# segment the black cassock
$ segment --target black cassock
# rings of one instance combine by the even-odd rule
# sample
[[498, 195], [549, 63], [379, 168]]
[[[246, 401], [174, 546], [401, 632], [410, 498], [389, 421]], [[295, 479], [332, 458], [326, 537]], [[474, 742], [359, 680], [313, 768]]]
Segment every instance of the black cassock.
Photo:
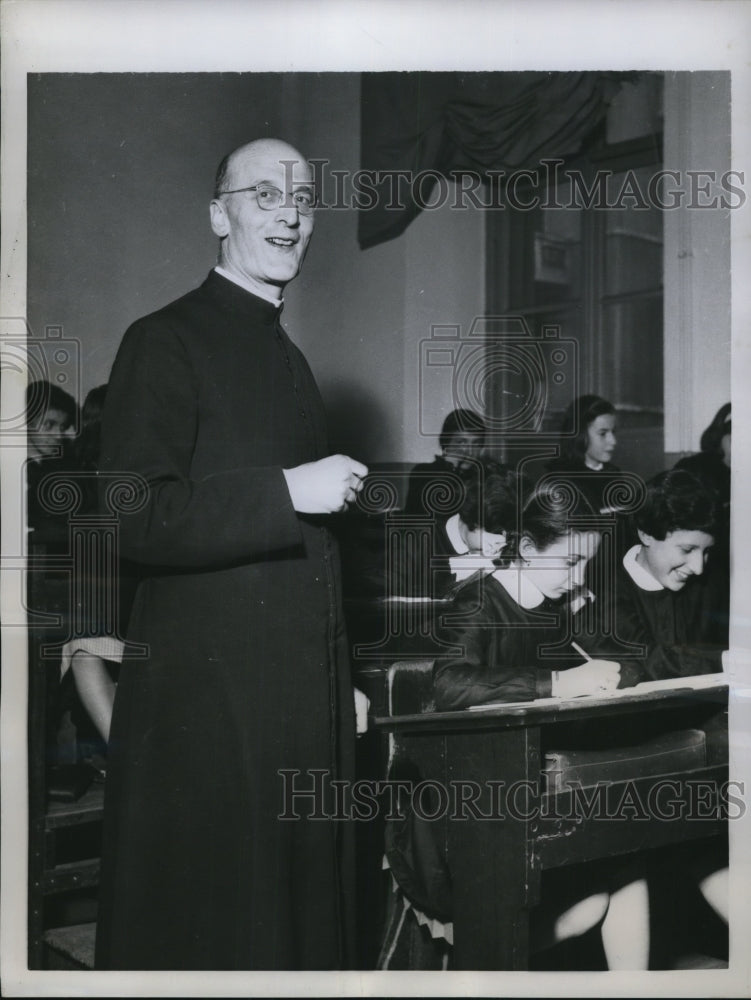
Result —
[[149, 567], [135, 599], [127, 638], [149, 646], [148, 659], [124, 661], [113, 714], [105, 804], [105, 829], [96, 966], [117, 969], [329, 969], [347, 966], [352, 947], [345, 938], [352, 925], [351, 834], [347, 823], [324, 819], [279, 819], [281, 813], [305, 815], [315, 805], [310, 798], [285, 799], [285, 789], [309, 790], [316, 780], [352, 777], [354, 748], [353, 704], [341, 607], [338, 553], [323, 519], [294, 512], [282, 470], [327, 455], [324, 411], [306, 360], [279, 325], [278, 308], [212, 271], [201, 287], [129, 328], [114, 364], [104, 418], [102, 471], [138, 472], [150, 485], [140, 510], [120, 517], [121, 554]]

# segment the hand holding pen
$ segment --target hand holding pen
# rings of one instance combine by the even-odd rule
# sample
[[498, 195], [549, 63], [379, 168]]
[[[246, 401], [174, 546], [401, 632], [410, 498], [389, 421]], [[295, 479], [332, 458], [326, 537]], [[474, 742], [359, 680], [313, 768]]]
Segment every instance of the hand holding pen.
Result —
[[571, 642], [572, 646], [586, 661], [579, 666], [562, 671], [553, 671], [551, 692], [554, 697], [569, 698], [591, 695], [600, 695], [612, 693], [617, 689], [620, 679], [620, 664], [614, 661], [593, 658], [575, 642]]

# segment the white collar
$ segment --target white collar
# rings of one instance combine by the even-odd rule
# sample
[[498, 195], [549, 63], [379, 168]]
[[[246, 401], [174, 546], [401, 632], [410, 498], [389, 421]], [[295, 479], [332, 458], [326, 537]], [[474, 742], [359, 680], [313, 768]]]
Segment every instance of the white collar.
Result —
[[271, 303], [276, 306], [280, 306], [283, 302], [283, 298], [274, 298], [269, 294], [265, 294], [256, 287], [251, 285], [245, 280], [231, 272], [221, 265], [216, 265], [214, 269], [217, 273], [254, 295]]
[[457, 513], [448, 519], [445, 524], [445, 531], [452, 546], [455, 550], [457, 554], [463, 555], [469, 553], [469, 548], [461, 535], [459, 527], [459, 514]]
[[544, 601], [545, 596], [529, 578], [516, 566], [498, 568], [492, 575], [503, 587], [512, 599], [524, 609], [529, 610], [538, 606]]
[[645, 591], [658, 591], [666, 589], [652, 575], [652, 574], [637, 562], [637, 557], [642, 548], [641, 544], [637, 544], [630, 548], [624, 556], [622, 561], [624, 568], [629, 575], [636, 586]]

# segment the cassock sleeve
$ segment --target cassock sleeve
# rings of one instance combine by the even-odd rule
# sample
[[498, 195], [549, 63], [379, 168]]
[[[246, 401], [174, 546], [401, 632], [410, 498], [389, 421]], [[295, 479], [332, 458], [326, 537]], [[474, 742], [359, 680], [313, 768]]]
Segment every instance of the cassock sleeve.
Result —
[[[190, 477], [191, 461], [199, 421], [197, 374], [177, 333], [164, 322], [149, 317], [133, 325], [126, 334], [113, 367], [102, 426], [102, 454], [100, 469], [111, 476], [119, 472], [139, 474], [148, 486], [139, 493], [140, 508], [120, 515], [120, 546], [122, 555], [139, 563], [189, 568], [208, 568], [265, 557], [300, 546], [302, 535], [281, 467], [243, 467], [223, 469], [198, 480]], [[108, 477], [103, 475], [103, 488], [107, 487]]]
[[499, 615], [500, 609], [485, 591], [483, 580], [472, 580], [458, 590], [450, 616], [468, 616], [470, 620], [459, 626], [446, 628], [445, 639], [461, 648], [461, 653], [438, 658], [434, 667], [434, 684], [437, 709], [447, 711], [464, 709], [470, 706], [498, 701], [525, 701], [551, 695], [552, 670], [521, 665], [518, 650], [521, 629], [517, 623], [511, 628]]

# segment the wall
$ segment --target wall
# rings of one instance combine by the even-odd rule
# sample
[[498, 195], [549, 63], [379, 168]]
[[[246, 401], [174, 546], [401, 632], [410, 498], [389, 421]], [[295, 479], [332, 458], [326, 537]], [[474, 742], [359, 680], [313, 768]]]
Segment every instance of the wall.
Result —
[[[28, 267], [29, 281], [28, 316], [36, 335], [53, 325], [82, 344], [81, 394], [106, 379], [119, 341], [129, 322], [198, 284], [215, 260], [216, 244], [209, 228], [207, 208], [215, 166], [222, 154], [252, 136], [277, 133], [300, 146], [309, 157], [329, 159], [331, 169], [351, 171], [359, 167], [359, 74], [231, 74], [48, 74], [29, 77]], [[371, 462], [429, 460], [436, 448], [432, 435], [453, 403], [439, 379], [420, 379], [420, 345], [435, 324], [455, 324], [465, 329], [484, 307], [484, 221], [481, 213], [447, 207], [423, 213], [400, 238], [362, 253], [356, 243], [356, 211], [337, 209], [319, 211], [314, 239], [302, 273], [285, 295], [285, 325], [304, 349], [319, 380], [330, 414], [332, 445]], [[700, 432], [729, 394], [730, 335], [729, 302], [730, 249], [727, 211], [682, 209], [665, 213], [665, 449], [671, 453], [697, 449]], [[729, 75], [721, 73], [667, 74], [665, 100], [665, 164], [677, 170], [730, 168]]]
[[[328, 158], [331, 169], [350, 171], [360, 168], [359, 74], [317, 74], [48, 74], [29, 77], [28, 260], [28, 317], [36, 336], [52, 325], [81, 342], [82, 368], [80, 394], [106, 380], [119, 340], [130, 322], [198, 285], [215, 261], [216, 245], [207, 220], [215, 165], [225, 152], [252, 137], [276, 134], [299, 146], [309, 158]], [[284, 326], [306, 352], [329, 409], [332, 446], [370, 462], [415, 461], [433, 456], [434, 442], [419, 436], [417, 360], [420, 340], [429, 335], [431, 323], [468, 322], [483, 305], [484, 226], [480, 212], [426, 212], [398, 239], [364, 252], [356, 244], [356, 211], [331, 208], [318, 212], [315, 233], [302, 274], [285, 292]], [[451, 401], [433, 397], [423, 403], [436, 419], [451, 407]]]
[[[680, 207], [664, 212], [664, 246], [665, 452], [673, 454], [699, 450], [700, 435], [722, 404], [730, 400], [731, 304], [730, 210], [705, 206], [729, 196], [719, 185], [700, 177], [699, 182], [708, 192], [685, 200]], [[664, 158], [665, 168], [681, 172], [684, 188], [690, 193], [692, 183], [686, 171], [711, 171], [718, 178], [731, 167], [730, 73], [723, 72], [666, 73]]]

